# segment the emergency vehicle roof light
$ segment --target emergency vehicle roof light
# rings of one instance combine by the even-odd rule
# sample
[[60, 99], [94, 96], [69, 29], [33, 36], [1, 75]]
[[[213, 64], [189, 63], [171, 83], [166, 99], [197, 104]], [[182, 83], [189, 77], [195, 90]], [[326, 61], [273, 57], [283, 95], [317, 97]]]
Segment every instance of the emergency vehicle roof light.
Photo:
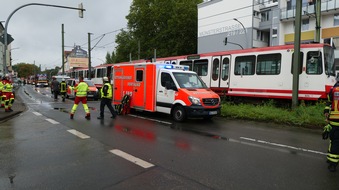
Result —
[[173, 69], [173, 66], [171, 65], [165, 65], [165, 67], [163, 68], [168, 69]]

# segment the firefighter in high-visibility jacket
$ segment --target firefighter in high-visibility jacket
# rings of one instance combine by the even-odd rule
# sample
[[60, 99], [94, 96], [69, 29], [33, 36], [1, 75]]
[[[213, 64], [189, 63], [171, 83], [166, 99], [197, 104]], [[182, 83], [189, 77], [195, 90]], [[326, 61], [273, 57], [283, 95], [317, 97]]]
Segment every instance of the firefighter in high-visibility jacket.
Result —
[[67, 86], [64, 78], [63, 78], [61, 83], [60, 84], [60, 88], [59, 86], [61, 97], [62, 97], [62, 101], [65, 102], [66, 90], [67, 90], [66, 86]]
[[339, 86], [335, 85], [334, 85], [329, 94], [329, 102], [326, 106], [324, 110], [324, 113], [328, 123], [324, 128], [324, 130], [322, 134], [323, 139], [330, 139], [330, 142], [328, 150], [327, 158], [328, 168], [331, 172], [335, 172], [339, 161]]
[[0, 107], [4, 107], [3, 95], [2, 92], [4, 85], [2, 80], [2, 76], [0, 76]]
[[7, 76], [5, 77], [4, 77], [2, 81], [4, 85], [3, 89], [2, 91], [4, 100], [5, 112], [12, 112], [13, 110], [11, 109], [14, 102], [13, 86], [11, 82], [10, 81]]
[[74, 104], [71, 110], [70, 117], [70, 119], [73, 119], [77, 108], [79, 103], [81, 102], [86, 113], [85, 119], [90, 120], [90, 112], [87, 103], [87, 93], [89, 90], [89, 88], [86, 82], [83, 81], [83, 77], [81, 75], [79, 78], [79, 83], [74, 87], [69, 87], [71, 88], [75, 90], [76, 90], [76, 96], [74, 102]]

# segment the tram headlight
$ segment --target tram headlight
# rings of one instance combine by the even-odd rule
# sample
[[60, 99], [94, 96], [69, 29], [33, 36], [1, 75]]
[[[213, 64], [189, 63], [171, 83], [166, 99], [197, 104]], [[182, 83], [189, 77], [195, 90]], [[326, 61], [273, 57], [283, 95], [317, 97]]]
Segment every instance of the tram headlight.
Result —
[[201, 105], [200, 99], [192, 96], [187, 97], [189, 98], [189, 99], [193, 105]]

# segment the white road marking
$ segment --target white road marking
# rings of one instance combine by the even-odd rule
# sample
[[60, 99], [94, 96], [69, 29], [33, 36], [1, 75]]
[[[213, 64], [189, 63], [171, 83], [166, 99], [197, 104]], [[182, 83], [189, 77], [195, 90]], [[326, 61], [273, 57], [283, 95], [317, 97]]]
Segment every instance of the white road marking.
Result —
[[130, 116], [143, 119], [149, 120], [157, 122], [166, 124], [170, 125], [173, 123], [164, 121], [153, 119], [148, 118], [135, 115], [131, 114], [128, 115]]
[[312, 150], [306, 149], [292, 146], [288, 145], [281, 144], [277, 143], [274, 143], [262, 140], [259, 140], [251, 138], [244, 137], [240, 137], [240, 139], [246, 140], [254, 142], [256, 142], [264, 144], [268, 144], [274, 146], [285, 148], [296, 150], [302, 151], [305, 152], [315, 153], [316, 154], [326, 155], [328, 154], [323, 152]]
[[38, 116], [40, 116], [43, 115], [38, 112], [34, 112], [32, 113]]
[[88, 136], [76, 130], [72, 129], [70, 130], [66, 130], [69, 132], [77, 136], [82, 139], [86, 139], [91, 137], [89, 136]]
[[110, 152], [125, 159], [138, 165], [144, 168], [149, 168], [155, 166], [152, 164], [147, 162], [140, 159], [129, 154], [117, 149], [113, 149], [111, 150], [110, 151]]
[[52, 119], [47, 118], [46, 120], [53, 124], [58, 124], [60, 123]]

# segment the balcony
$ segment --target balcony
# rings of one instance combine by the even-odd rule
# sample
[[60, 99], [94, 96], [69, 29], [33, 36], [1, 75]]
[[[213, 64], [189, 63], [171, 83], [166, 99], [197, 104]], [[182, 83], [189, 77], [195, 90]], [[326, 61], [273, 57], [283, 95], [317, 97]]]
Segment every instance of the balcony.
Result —
[[[331, 1], [322, 2], [321, 5], [321, 10], [322, 12], [326, 12], [333, 11], [339, 8], [339, 0], [329, 0]], [[283, 20], [287, 20], [295, 17], [296, 11], [296, 7], [293, 7], [289, 9], [285, 8], [281, 9], [280, 16], [280, 18], [283, 22]], [[302, 5], [302, 17], [303, 15], [307, 16], [310, 14], [314, 14], [315, 12], [315, 5], [310, 5], [307, 3]]]

